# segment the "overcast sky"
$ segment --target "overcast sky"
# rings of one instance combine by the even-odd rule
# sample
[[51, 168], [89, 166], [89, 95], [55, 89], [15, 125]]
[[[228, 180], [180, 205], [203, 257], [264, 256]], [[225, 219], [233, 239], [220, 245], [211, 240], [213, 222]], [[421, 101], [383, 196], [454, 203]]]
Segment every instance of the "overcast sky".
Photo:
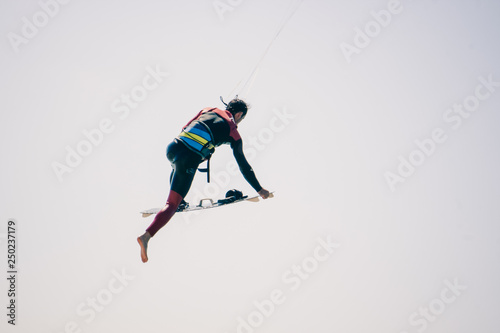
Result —
[[[301, 333], [498, 332], [500, 303], [499, 131], [500, 117], [500, 2], [492, 0], [376, 0], [134, 1], [0, 0], [0, 72], [1, 109], [0, 264], [7, 276], [7, 221], [17, 222], [17, 263], [16, 328], [7, 323], [8, 281], [0, 281], [1, 332], [52, 332]], [[218, 96], [228, 99], [239, 93], [252, 107], [240, 127], [246, 153], [262, 185], [276, 194], [275, 198], [258, 203], [247, 202], [202, 212], [177, 214], [150, 242], [148, 264], [142, 264], [136, 239], [154, 219], [141, 217], [139, 211], [164, 205], [171, 168], [164, 150], [188, 120], [204, 107], [223, 107]], [[220, 198], [232, 187], [256, 195], [235, 168], [230, 147], [219, 147], [212, 160], [212, 182], [207, 186], [205, 174], [197, 175], [187, 199], [193, 204], [202, 197]]]

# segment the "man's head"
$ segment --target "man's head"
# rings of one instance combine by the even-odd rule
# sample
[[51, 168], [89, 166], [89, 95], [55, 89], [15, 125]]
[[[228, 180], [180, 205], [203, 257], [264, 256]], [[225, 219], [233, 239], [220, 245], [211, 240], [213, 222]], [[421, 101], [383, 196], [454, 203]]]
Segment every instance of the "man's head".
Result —
[[226, 110], [230, 112], [233, 116], [237, 124], [241, 122], [245, 117], [247, 113], [248, 109], [248, 105], [242, 100], [237, 98], [232, 99], [227, 105]]

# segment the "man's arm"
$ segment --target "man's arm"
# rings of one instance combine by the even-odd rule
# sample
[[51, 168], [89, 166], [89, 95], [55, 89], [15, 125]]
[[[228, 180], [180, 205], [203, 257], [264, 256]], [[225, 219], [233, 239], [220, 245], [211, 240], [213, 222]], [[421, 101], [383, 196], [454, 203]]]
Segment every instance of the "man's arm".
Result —
[[243, 150], [243, 144], [241, 139], [235, 141], [231, 146], [233, 150], [233, 154], [236, 160], [240, 170], [246, 180], [259, 194], [262, 198], [267, 199], [269, 196], [269, 192], [260, 185], [252, 168], [246, 159]]

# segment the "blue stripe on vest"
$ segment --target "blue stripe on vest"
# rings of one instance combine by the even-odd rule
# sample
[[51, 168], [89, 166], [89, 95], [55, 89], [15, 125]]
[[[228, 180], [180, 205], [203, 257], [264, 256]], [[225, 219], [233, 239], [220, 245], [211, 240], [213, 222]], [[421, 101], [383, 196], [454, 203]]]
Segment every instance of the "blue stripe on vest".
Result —
[[188, 128], [187, 131], [193, 133], [202, 137], [208, 141], [211, 141], [211, 137], [210, 135], [203, 126], [204, 125], [196, 124], [191, 128]]
[[195, 141], [189, 138], [183, 136], [179, 138], [193, 148], [198, 151], [201, 151], [203, 147], [202, 145]]

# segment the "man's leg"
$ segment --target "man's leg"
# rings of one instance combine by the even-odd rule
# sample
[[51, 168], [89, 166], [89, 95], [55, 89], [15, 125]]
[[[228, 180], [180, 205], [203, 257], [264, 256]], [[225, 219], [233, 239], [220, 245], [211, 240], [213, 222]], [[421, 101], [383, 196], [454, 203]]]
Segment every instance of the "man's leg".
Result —
[[183, 198], [180, 194], [172, 190], [171, 189], [166, 203], [162, 210], [159, 211], [155, 217], [152, 223], [146, 230], [152, 237], [168, 222], [175, 213], [179, 205]]
[[147, 249], [148, 243], [150, 238], [154, 236], [163, 226], [165, 226], [175, 213], [183, 197], [175, 191], [171, 190], [165, 206], [163, 208], [156, 216], [152, 224], [146, 229], [146, 233], [139, 237], [137, 240], [141, 248], [141, 258], [143, 262], [148, 262]]
[[149, 240], [163, 227], [164, 227], [173, 216], [183, 199], [186, 195], [190, 188], [199, 163], [199, 159], [196, 155], [195, 158], [180, 158], [175, 160], [173, 164], [173, 172], [171, 178], [171, 189], [166, 204], [162, 210], [156, 215], [154, 220], [143, 235], [137, 238], [137, 240], [141, 248], [141, 258], [143, 262], [148, 262], [147, 249]]

